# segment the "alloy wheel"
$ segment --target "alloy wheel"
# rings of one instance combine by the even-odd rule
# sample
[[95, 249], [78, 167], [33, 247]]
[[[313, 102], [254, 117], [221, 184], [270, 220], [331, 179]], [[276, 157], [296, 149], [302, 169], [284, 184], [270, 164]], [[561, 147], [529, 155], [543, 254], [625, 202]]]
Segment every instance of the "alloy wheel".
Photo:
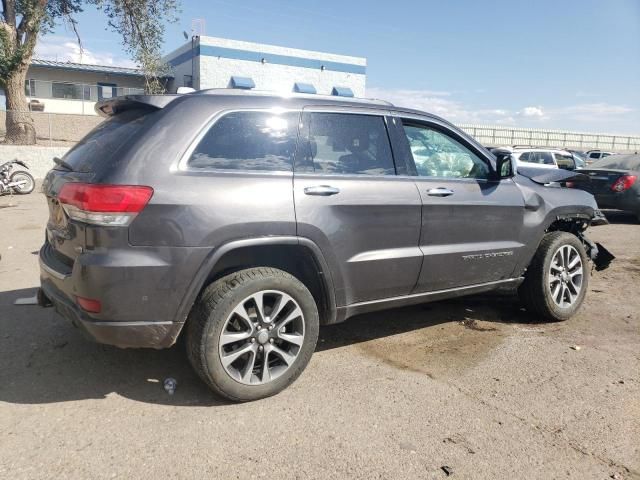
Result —
[[289, 369], [295, 361], [303, 345], [305, 332], [305, 322], [303, 313], [299, 305], [290, 295], [278, 290], [264, 290], [253, 294], [238, 303], [226, 320], [220, 336], [219, 349], [220, 360], [225, 371], [235, 380], [243, 384], [258, 385], [273, 381]]
[[584, 271], [582, 259], [578, 251], [572, 245], [563, 245], [557, 249], [552, 258], [548, 276], [548, 285], [554, 303], [562, 308], [569, 308], [575, 303], [579, 296], [582, 288]]

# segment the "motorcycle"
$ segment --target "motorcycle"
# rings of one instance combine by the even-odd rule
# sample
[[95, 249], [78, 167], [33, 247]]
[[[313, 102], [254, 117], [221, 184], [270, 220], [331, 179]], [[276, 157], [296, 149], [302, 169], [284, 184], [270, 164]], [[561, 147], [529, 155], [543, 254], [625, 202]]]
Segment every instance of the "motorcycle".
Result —
[[14, 170], [16, 164], [26, 169], [30, 168], [23, 162], [19, 160], [13, 160], [0, 165], [0, 195], [10, 192], [18, 194], [29, 194], [35, 189], [35, 181], [32, 175], [22, 169], [18, 170]]

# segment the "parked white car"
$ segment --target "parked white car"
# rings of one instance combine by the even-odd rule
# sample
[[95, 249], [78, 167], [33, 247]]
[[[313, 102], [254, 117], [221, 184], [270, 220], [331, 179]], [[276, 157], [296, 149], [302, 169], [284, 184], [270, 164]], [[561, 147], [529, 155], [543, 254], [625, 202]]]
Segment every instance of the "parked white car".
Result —
[[559, 168], [569, 170], [575, 170], [577, 167], [577, 163], [572, 153], [565, 150], [552, 148], [538, 147], [512, 147], [512, 158], [516, 160], [517, 165], [525, 167], [529, 166], [533, 166], [545, 168]]

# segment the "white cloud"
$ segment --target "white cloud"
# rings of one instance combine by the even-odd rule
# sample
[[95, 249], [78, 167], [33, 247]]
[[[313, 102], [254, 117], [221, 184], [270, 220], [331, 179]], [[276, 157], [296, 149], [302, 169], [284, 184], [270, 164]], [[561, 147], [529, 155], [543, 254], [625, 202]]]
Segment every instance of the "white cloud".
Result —
[[387, 100], [398, 106], [422, 110], [442, 117], [453, 122], [462, 123], [504, 123], [504, 119], [509, 119], [511, 114], [508, 110], [500, 108], [488, 109], [470, 109], [461, 102], [452, 98], [452, 92], [426, 90], [386, 89], [373, 87], [367, 89], [366, 96]]
[[421, 110], [441, 116], [455, 123], [493, 124], [515, 126], [534, 126], [538, 127], [572, 129], [588, 128], [603, 131], [610, 129], [628, 129], [629, 115], [637, 111], [631, 107], [606, 103], [585, 103], [562, 107], [543, 106], [541, 105], [510, 109], [502, 107], [475, 109], [456, 99], [452, 92], [436, 92], [429, 90], [384, 89], [375, 88], [367, 88], [367, 96], [388, 100], [398, 106]]
[[521, 116], [526, 117], [530, 117], [541, 118], [545, 117], [543, 110], [541, 107], [535, 107], [529, 106], [531, 107], [526, 107], [520, 112], [519, 112]]
[[121, 67], [135, 67], [135, 65], [131, 60], [115, 55], [111, 52], [100, 51], [96, 51], [85, 48], [81, 50], [76, 40], [68, 37], [52, 35], [50, 35], [39, 38], [34, 54], [34, 58], [44, 59], [49, 60], [64, 61], [87, 64], [120, 66]]

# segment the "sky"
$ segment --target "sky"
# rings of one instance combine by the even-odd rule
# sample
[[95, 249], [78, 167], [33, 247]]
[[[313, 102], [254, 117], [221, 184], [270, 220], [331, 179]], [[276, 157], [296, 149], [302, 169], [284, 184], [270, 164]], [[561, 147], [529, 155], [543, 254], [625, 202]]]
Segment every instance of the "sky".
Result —
[[[206, 35], [350, 55], [367, 57], [367, 96], [389, 100], [396, 104], [425, 110], [457, 123], [497, 124], [541, 128], [553, 128], [605, 133], [640, 134], [640, 0], [474, 0], [406, 0], [391, 2], [356, 0], [298, 0], [294, 2], [274, 0], [182, 0], [177, 23], [166, 25], [165, 54], [185, 43], [183, 31], [191, 34], [192, 19], [204, 18]], [[78, 18], [84, 49], [82, 60], [86, 63], [130, 65], [118, 36], [106, 30], [105, 16], [89, 6]], [[78, 61], [79, 49], [70, 31], [60, 25], [54, 33], [40, 38], [37, 57]]]

